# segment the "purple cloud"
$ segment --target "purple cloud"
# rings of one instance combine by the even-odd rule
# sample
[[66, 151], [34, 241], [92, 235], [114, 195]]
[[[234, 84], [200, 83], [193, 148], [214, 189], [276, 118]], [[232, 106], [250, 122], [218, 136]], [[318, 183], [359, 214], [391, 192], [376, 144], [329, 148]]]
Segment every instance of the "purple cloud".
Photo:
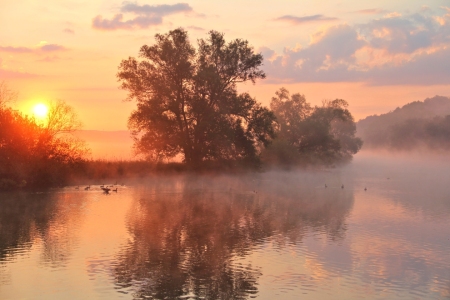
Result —
[[365, 24], [333, 26], [314, 36], [314, 40], [308, 45], [291, 49], [286, 47], [282, 53], [277, 53], [266, 47], [259, 48], [266, 59], [264, 63], [264, 69], [268, 75], [269, 81], [279, 82], [361, 82], [372, 85], [412, 84], [419, 85], [448, 84], [450, 80], [450, 27], [450, 15], [434, 16], [426, 14], [419, 13], [403, 16], [389, 16], [371, 21]]
[[409, 17], [383, 18], [374, 20], [367, 24], [361, 25], [359, 28], [373, 48], [386, 49], [392, 53], [411, 53], [419, 49], [429, 47], [440, 40], [450, 38], [440, 35], [438, 31], [443, 29], [430, 17], [427, 17], [417, 14]]
[[123, 21], [123, 14], [117, 14], [113, 19], [109, 20], [107, 19], [103, 19], [100, 15], [94, 18], [92, 24], [95, 29], [104, 30], [108, 31], [120, 29], [126, 29], [130, 30], [136, 28], [136, 27], [141, 28], [147, 28], [153, 25], [157, 25], [162, 23], [162, 17], [146, 17], [148, 16], [141, 17], [137, 17], [133, 19], [127, 21]]
[[69, 34], [75, 34], [74, 30], [73, 30], [69, 28], [66, 28], [62, 31]]
[[121, 11], [125, 13], [127, 12], [134, 13], [140, 15], [142, 14], [147, 15], [154, 15], [163, 16], [176, 13], [183, 12], [189, 12], [193, 9], [186, 3], [179, 3], [172, 5], [139, 5], [135, 3], [124, 3], [122, 7], [121, 6]]
[[[191, 12], [192, 8], [187, 3], [179, 3], [172, 5], [139, 5], [135, 3], [129, 3], [125, 2], [122, 6], [120, 10], [122, 13], [117, 14], [111, 19], [105, 19], [100, 15], [96, 16], [92, 21], [92, 27], [99, 30], [111, 31], [121, 29], [130, 30], [138, 28], [138, 29], [142, 29], [157, 25], [162, 24], [164, 16], [184, 12]], [[124, 21], [124, 17], [123, 13], [128, 13], [136, 15], [135, 17]]]
[[54, 44], [48, 44], [44, 45], [39, 48], [41, 51], [48, 52], [62, 51], [66, 50], [66, 48], [60, 45]]
[[389, 64], [373, 69], [366, 74], [367, 82], [371, 85], [436, 85], [441, 84], [448, 85], [450, 82], [450, 60], [448, 59], [450, 56], [450, 48], [446, 48], [429, 54], [424, 53], [415, 57], [410, 61], [401, 65]]
[[283, 55], [275, 56], [273, 52], [267, 48], [263, 48], [263, 52], [273, 58], [271, 61], [265, 62], [265, 69], [268, 74], [281, 79], [287, 79], [291, 81], [347, 81], [351, 79], [348, 76], [335, 78], [335, 74], [340, 73], [355, 62], [355, 52], [359, 49], [366, 45], [366, 42], [360, 39], [356, 30], [348, 25], [339, 25], [330, 28], [324, 33], [313, 43], [308, 46], [310, 47], [295, 50], [289, 49], [285, 49]]
[[318, 14], [316, 15], [306, 16], [302, 17], [298, 17], [290, 15], [286, 15], [275, 19], [277, 21], [287, 21], [289, 22], [297, 25], [306, 23], [317, 22], [321, 22], [334, 21], [339, 19], [337, 18], [332, 17], [328, 17]]

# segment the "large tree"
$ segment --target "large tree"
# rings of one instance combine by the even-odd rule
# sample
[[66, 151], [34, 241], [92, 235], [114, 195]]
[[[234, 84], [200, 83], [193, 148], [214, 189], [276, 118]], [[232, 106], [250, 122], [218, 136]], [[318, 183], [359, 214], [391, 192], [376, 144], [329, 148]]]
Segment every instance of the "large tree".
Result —
[[136, 100], [137, 108], [129, 118], [129, 126], [134, 134], [136, 149], [153, 159], [170, 158], [181, 154], [187, 164], [195, 165], [208, 160], [245, 160], [256, 161], [261, 147], [267, 145], [274, 136], [273, 123], [275, 118], [272, 112], [262, 106], [248, 94], [237, 92], [237, 84], [244, 82], [265, 78], [265, 73], [258, 68], [262, 65], [263, 58], [261, 54], [256, 54], [246, 40], [237, 39], [227, 43], [221, 33], [210, 31], [207, 39], [199, 39], [197, 50], [190, 43], [187, 32], [182, 29], [177, 29], [165, 34], [156, 34], [156, 44], [142, 46], [139, 53], [140, 60], [132, 57], [122, 61], [119, 67], [118, 77], [122, 88], [128, 91], [128, 100]]

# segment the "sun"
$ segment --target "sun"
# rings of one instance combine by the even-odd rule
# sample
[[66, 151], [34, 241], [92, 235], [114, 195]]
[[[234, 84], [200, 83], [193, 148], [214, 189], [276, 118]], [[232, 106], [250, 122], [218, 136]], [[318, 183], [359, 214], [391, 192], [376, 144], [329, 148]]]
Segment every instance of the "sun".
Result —
[[47, 116], [48, 111], [48, 107], [44, 104], [42, 103], [38, 103], [40, 104], [36, 104], [33, 109], [34, 114], [39, 118], [43, 118]]

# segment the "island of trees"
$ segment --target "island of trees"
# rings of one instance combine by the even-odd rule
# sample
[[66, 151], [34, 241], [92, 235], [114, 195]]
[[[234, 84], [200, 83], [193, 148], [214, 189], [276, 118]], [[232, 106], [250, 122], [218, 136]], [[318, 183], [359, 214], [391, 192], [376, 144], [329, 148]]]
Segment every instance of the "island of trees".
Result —
[[131, 57], [120, 64], [118, 76], [122, 88], [128, 91], [128, 100], [137, 102], [137, 108], [129, 118], [129, 126], [133, 133], [138, 151], [153, 160], [180, 156], [190, 168], [198, 168], [207, 165], [219, 166], [242, 165], [250, 167], [260, 167], [261, 161], [271, 164], [291, 165], [300, 164], [321, 164], [330, 165], [349, 160], [361, 147], [362, 141], [355, 137], [356, 127], [346, 101], [339, 99], [324, 102], [321, 107], [311, 107], [300, 94], [289, 95], [287, 89], [281, 88], [271, 102], [271, 109], [265, 108], [247, 93], [238, 93], [236, 84], [264, 79], [266, 75], [260, 68], [263, 62], [263, 55], [255, 53], [247, 41], [238, 39], [226, 43], [223, 34], [210, 30], [207, 39], [199, 39], [197, 49], [190, 43], [187, 32], [182, 29], [177, 29], [163, 35], [158, 34], [154, 45], [141, 47], [138, 59]]
[[350, 161], [353, 155], [359, 151], [363, 141], [356, 137], [356, 125], [345, 100], [339, 99], [324, 101], [321, 106], [311, 106], [301, 94], [291, 94], [284, 88], [280, 88], [272, 99], [269, 108], [263, 106], [248, 93], [238, 93], [237, 84], [248, 82], [254, 83], [267, 77], [262, 69], [263, 57], [253, 49], [246, 40], [238, 39], [227, 42], [223, 34], [210, 30], [206, 39], [199, 39], [196, 46], [192, 45], [185, 30], [177, 29], [164, 34], [157, 34], [153, 45], [141, 47], [138, 58], [131, 57], [121, 62], [117, 76], [123, 89], [128, 92], [127, 100], [136, 102], [136, 108], [129, 118], [129, 127], [135, 141], [135, 150], [144, 159], [133, 162], [102, 162], [89, 160], [87, 146], [70, 134], [80, 126], [74, 110], [61, 100], [52, 102], [46, 122], [40, 122], [11, 108], [10, 104], [17, 96], [3, 82], [0, 86], [0, 190], [24, 187], [43, 187], [63, 185], [78, 175], [93, 178], [99, 175], [93, 169], [106, 168], [109, 174], [122, 175], [131, 170], [144, 174], [169, 159], [181, 161], [169, 165], [180, 170], [258, 170], [271, 167], [333, 166]]

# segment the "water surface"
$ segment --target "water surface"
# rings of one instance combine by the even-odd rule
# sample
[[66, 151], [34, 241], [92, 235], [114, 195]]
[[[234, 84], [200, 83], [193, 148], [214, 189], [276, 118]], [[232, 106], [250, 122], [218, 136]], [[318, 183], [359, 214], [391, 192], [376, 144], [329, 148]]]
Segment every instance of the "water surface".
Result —
[[271, 172], [234, 176], [199, 176], [150, 177], [139, 183], [130, 183], [118, 187], [118, 192], [105, 195], [97, 185], [88, 191], [71, 187], [39, 193], [0, 193], [0, 299], [300, 299], [450, 299], [450, 164], [442, 159], [418, 162], [417, 158], [401, 159], [359, 155], [347, 168], [305, 172]]

